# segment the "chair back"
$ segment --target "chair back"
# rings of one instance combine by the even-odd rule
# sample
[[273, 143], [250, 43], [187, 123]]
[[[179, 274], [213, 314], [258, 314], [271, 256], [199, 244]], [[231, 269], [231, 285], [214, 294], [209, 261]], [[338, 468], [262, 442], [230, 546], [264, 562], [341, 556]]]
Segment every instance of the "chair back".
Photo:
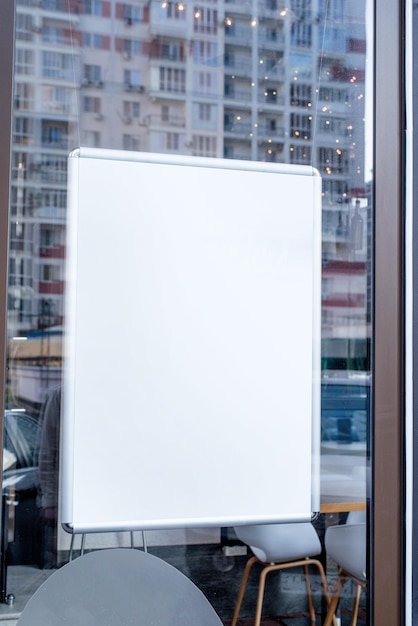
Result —
[[325, 545], [327, 554], [341, 567], [349, 574], [362, 581], [366, 581], [366, 555], [367, 527], [365, 523], [355, 524], [350, 523], [336, 526], [330, 526], [327, 530], [325, 536]]
[[250, 547], [256, 557], [263, 562], [282, 563], [318, 555], [321, 551], [320, 541], [315, 529], [311, 523], [280, 523], [278, 524], [271, 524], [239, 526], [235, 527], [235, 531], [239, 539]]

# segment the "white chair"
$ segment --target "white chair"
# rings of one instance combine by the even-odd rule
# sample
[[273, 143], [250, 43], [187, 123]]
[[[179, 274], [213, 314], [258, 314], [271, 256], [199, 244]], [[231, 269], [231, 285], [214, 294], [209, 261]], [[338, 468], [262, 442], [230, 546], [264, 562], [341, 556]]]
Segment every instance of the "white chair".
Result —
[[157, 624], [161, 626], [222, 626], [222, 622], [203, 593], [181, 572], [161, 559], [139, 550], [124, 548], [100, 550], [87, 554], [68, 563], [51, 575], [29, 600], [18, 621], [18, 626], [109, 626], [134, 624], [143, 625]]
[[254, 626], [259, 626], [261, 622], [262, 610], [266, 578], [270, 572], [289, 568], [304, 567], [310, 618], [313, 625], [316, 621], [315, 609], [313, 601], [308, 568], [312, 566], [316, 567], [319, 573], [324, 592], [328, 605], [330, 601], [326, 579], [323, 566], [319, 560], [311, 558], [321, 553], [321, 546], [318, 535], [311, 523], [286, 523], [282, 524], [256, 525], [235, 527], [235, 531], [239, 539], [250, 547], [254, 555], [246, 564], [233, 616], [231, 626], [236, 625], [247, 585], [250, 572], [254, 564], [258, 562], [264, 565], [260, 575]]
[[353, 602], [351, 626], [356, 626], [360, 599], [361, 591], [366, 585], [366, 555], [367, 527], [365, 522], [357, 523], [352, 523], [356, 519], [352, 516], [347, 519], [347, 523], [343, 525], [332, 526], [327, 529], [325, 536], [325, 544], [327, 555], [335, 561], [338, 566], [338, 576], [330, 605], [328, 611], [324, 626], [329, 626], [333, 620], [337, 609], [343, 587], [348, 578], [352, 579], [356, 586], [356, 592]]

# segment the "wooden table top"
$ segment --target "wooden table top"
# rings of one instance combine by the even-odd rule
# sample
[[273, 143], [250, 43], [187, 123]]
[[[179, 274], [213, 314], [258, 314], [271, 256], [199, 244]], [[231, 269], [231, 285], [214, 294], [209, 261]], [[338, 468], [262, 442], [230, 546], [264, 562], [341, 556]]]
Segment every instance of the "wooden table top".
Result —
[[357, 500], [344, 497], [339, 498], [337, 497], [328, 496], [321, 500], [320, 509], [320, 513], [337, 513], [344, 512], [359, 511], [366, 510], [366, 500]]

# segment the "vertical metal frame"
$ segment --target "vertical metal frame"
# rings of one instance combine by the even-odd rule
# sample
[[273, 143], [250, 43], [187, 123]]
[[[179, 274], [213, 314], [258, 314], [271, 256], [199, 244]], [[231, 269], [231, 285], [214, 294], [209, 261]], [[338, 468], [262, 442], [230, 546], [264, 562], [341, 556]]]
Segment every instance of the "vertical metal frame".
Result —
[[[418, 506], [418, 458], [418, 379], [414, 375], [412, 388], [413, 398], [413, 433], [412, 500], [412, 589], [411, 593], [412, 605], [412, 624], [418, 623], [418, 520], [414, 512]], [[412, 285], [412, 331], [413, 335], [412, 356], [412, 372], [418, 371], [418, 234], [418, 157], [413, 158], [412, 185], [413, 208], [412, 215], [413, 224], [412, 235], [412, 270], [413, 274]], [[418, 62], [416, 61], [418, 53], [418, 3], [413, 1], [412, 14], [412, 89], [413, 150], [418, 144]]]
[[0, 450], [2, 446], [3, 415], [6, 350], [6, 334], [8, 259], [9, 207], [11, 161], [13, 82], [14, 32], [15, 0], [0, 0], [0, 7], [0, 112], [0, 136], [1, 140], [0, 151], [0, 405], [1, 409], [0, 416]]
[[[14, 55], [14, 24], [15, 4], [14, 0], [0, 0], [0, 129], [1, 144], [0, 149], [0, 450], [3, 450], [3, 409], [5, 402], [6, 346], [7, 291], [8, 281], [8, 245], [9, 223], [9, 207], [11, 160], [13, 83]], [[5, 496], [1, 498], [2, 508], [0, 515], [1, 522], [0, 535], [0, 602], [4, 602], [6, 595], [6, 541], [8, 529], [6, 513], [7, 509]], [[0, 460], [0, 480], [2, 480], [3, 466]]]
[[374, 412], [372, 443], [372, 486], [370, 562], [371, 567], [370, 588], [371, 624], [389, 624], [396, 626], [404, 624], [404, 532], [403, 528], [405, 496], [404, 491], [404, 248], [404, 101], [404, 0], [375, 0], [375, 140], [374, 155], [375, 215], [374, 276], [374, 330], [373, 353]]

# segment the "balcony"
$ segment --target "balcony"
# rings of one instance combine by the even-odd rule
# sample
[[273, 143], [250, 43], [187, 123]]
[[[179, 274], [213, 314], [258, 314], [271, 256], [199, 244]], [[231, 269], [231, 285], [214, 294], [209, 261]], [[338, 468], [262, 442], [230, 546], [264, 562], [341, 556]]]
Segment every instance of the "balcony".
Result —
[[258, 128], [258, 134], [259, 138], [266, 138], [283, 139], [285, 134], [284, 127], [278, 127], [274, 128], [267, 124], [259, 124], [257, 128]]
[[125, 92], [138, 93], [144, 93], [146, 88], [142, 85], [138, 85], [129, 83], [125, 83], [123, 87]]
[[41, 258], [60, 259], [65, 259], [65, 246], [61, 245], [52, 245], [50, 246], [41, 246], [40, 249], [39, 254]]
[[267, 89], [263, 93], [259, 93], [258, 98], [258, 103], [263, 105], [265, 107], [270, 107], [274, 108], [278, 106], [284, 107], [285, 103], [285, 96], [279, 95], [275, 90]]
[[251, 124], [250, 122], [246, 123], [237, 121], [238, 122], [228, 122], [224, 124], [224, 130], [225, 136], [231, 137], [244, 138], [248, 138], [248, 137], [252, 130]]
[[77, 25], [79, 21], [80, 3], [76, 0], [33, 0], [32, 5], [33, 6], [42, 8], [46, 17], [49, 17], [55, 20], [59, 19], [62, 23], [68, 24], [68, 21], [74, 25]]
[[39, 284], [39, 294], [45, 294], [60, 295], [64, 293], [64, 281], [40, 281]]
[[174, 116], [150, 115], [145, 118], [144, 123], [150, 127], [169, 127], [184, 128], [186, 124], [186, 120], [182, 117]]
[[235, 105], [239, 105], [241, 107], [247, 107], [251, 106], [252, 95], [251, 91], [238, 90], [226, 88], [224, 94], [224, 100], [226, 104], [230, 101]]
[[239, 62], [234, 60], [229, 60], [226, 57], [225, 61], [224, 70], [225, 74], [229, 74], [241, 77], [247, 78], [251, 76], [252, 70], [252, 66], [250, 62], [242, 62], [244, 61]]

